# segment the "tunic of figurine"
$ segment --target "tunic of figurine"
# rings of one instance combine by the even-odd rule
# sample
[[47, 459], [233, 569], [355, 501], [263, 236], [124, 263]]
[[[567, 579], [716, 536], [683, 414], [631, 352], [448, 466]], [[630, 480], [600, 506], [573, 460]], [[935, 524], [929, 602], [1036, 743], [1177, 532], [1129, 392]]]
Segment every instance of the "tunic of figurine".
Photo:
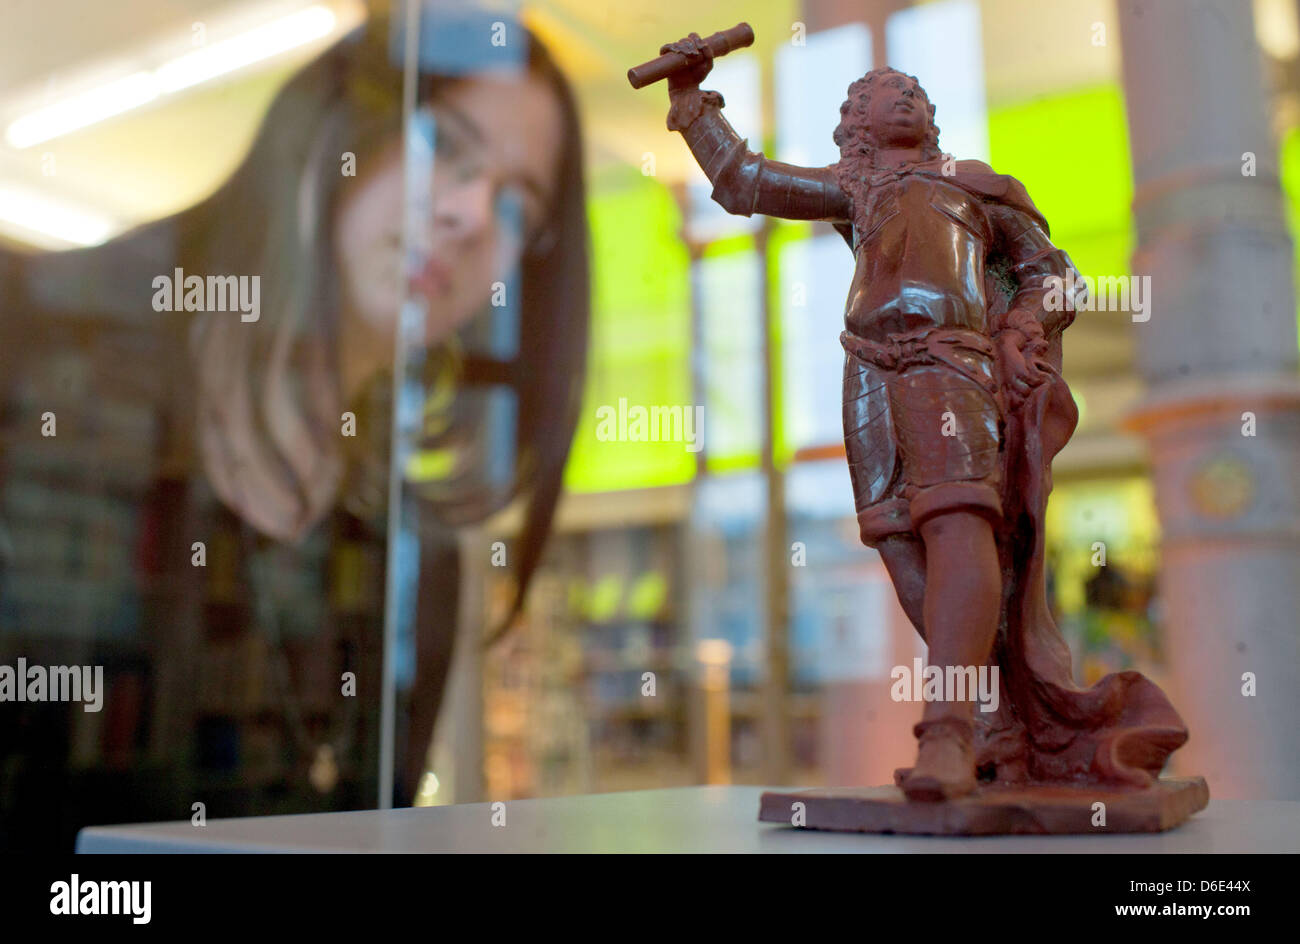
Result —
[[[669, 129], [680, 131], [714, 187], [713, 198], [731, 213], [831, 222], [851, 243], [857, 263], [845, 310], [844, 431], [862, 541], [880, 551], [905, 610], [929, 646], [930, 665], [961, 668], [988, 664], [999, 622], [1003, 585], [995, 534], [1001, 522], [1005, 414], [1047, 378], [1041, 355], [1074, 317], [1074, 300], [1046, 306], [1050, 286], [1065, 284], [1073, 268], [1067, 256], [1049, 242], [1045, 223], [1019, 184], [977, 161], [957, 161], [939, 151], [932, 106], [915, 79], [891, 69], [878, 69], [851, 84], [835, 136], [843, 158], [831, 167], [802, 169], [752, 153], [721, 114], [722, 96], [697, 88], [712, 63], [708, 49], [695, 36], [661, 49], [683, 54], [692, 65], [670, 77]], [[920, 743], [915, 767], [899, 772], [899, 784], [912, 800], [944, 800], [974, 790], [973, 702], [928, 701], [916, 733]], [[993, 307], [986, 295], [991, 284], [1007, 286], [1010, 303]]]

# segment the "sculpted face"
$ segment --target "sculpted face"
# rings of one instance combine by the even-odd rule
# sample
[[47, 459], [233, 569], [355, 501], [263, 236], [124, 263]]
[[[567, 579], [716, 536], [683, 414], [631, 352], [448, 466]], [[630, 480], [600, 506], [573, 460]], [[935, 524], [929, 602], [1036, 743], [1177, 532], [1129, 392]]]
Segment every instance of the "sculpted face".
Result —
[[872, 84], [867, 117], [872, 137], [879, 148], [908, 148], [920, 146], [925, 140], [929, 127], [929, 104], [924, 92], [914, 80], [902, 74], [895, 73], [883, 76]]

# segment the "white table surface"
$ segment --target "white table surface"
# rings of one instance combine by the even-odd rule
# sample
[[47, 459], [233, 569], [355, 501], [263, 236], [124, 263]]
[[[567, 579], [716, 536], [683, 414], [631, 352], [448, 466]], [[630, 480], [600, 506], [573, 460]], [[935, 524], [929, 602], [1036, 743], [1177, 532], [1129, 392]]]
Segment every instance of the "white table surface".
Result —
[[1157, 834], [1043, 837], [1023, 836], [958, 838], [846, 834], [793, 829], [757, 823], [761, 786], [702, 786], [672, 789], [512, 801], [505, 804], [505, 826], [494, 826], [492, 803], [435, 807], [233, 819], [210, 819], [203, 828], [184, 822], [92, 827], [80, 831], [76, 850], [85, 853], [351, 852], [416, 853], [453, 852], [551, 852], [912, 853], [1300, 853], [1300, 801], [1211, 800], [1209, 806], [1177, 829]]

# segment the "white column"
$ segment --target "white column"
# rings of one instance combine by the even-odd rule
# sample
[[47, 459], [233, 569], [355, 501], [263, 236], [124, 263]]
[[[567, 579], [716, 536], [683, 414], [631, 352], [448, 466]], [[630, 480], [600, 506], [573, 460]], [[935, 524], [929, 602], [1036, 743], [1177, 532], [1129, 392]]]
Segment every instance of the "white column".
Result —
[[[1300, 704], [1300, 389], [1297, 379], [1296, 310], [1292, 284], [1293, 248], [1282, 216], [1282, 198], [1249, 2], [1217, 0], [1190, 5], [1179, 0], [1118, 0], [1118, 8], [1134, 176], [1137, 237], [1132, 273], [1151, 278], [1150, 320], [1133, 326], [1136, 354], [1149, 391], [1132, 422], [1147, 438], [1163, 534], [1160, 593], [1164, 639], [1175, 682], [1169, 693], [1191, 730], [1191, 741], [1173, 757], [1177, 772], [1205, 775], [1215, 798], [1300, 798], [1300, 753], [1295, 746]], [[1256, 695], [1242, 694], [1247, 674], [1255, 680]], [[1250, 152], [1255, 158], [1254, 176], [1245, 174]], [[1087, 182], [1080, 180], [1079, 199], [1087, 199]]]

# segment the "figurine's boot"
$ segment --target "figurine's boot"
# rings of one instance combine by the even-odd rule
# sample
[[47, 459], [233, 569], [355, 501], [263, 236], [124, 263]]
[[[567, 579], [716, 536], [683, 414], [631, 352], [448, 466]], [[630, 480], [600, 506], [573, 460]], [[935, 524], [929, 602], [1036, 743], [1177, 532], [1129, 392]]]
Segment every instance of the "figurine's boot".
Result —
[[913, 730], [919, 741], [918, 759], [916, 765], [900, 777], [899, 785], [910, 801], [938, 802], [967, 795], [976, 788], [975, 761], [973, 747], [973, 726], [970, 721], [956, 718], [943, 718], [918, 723]]

